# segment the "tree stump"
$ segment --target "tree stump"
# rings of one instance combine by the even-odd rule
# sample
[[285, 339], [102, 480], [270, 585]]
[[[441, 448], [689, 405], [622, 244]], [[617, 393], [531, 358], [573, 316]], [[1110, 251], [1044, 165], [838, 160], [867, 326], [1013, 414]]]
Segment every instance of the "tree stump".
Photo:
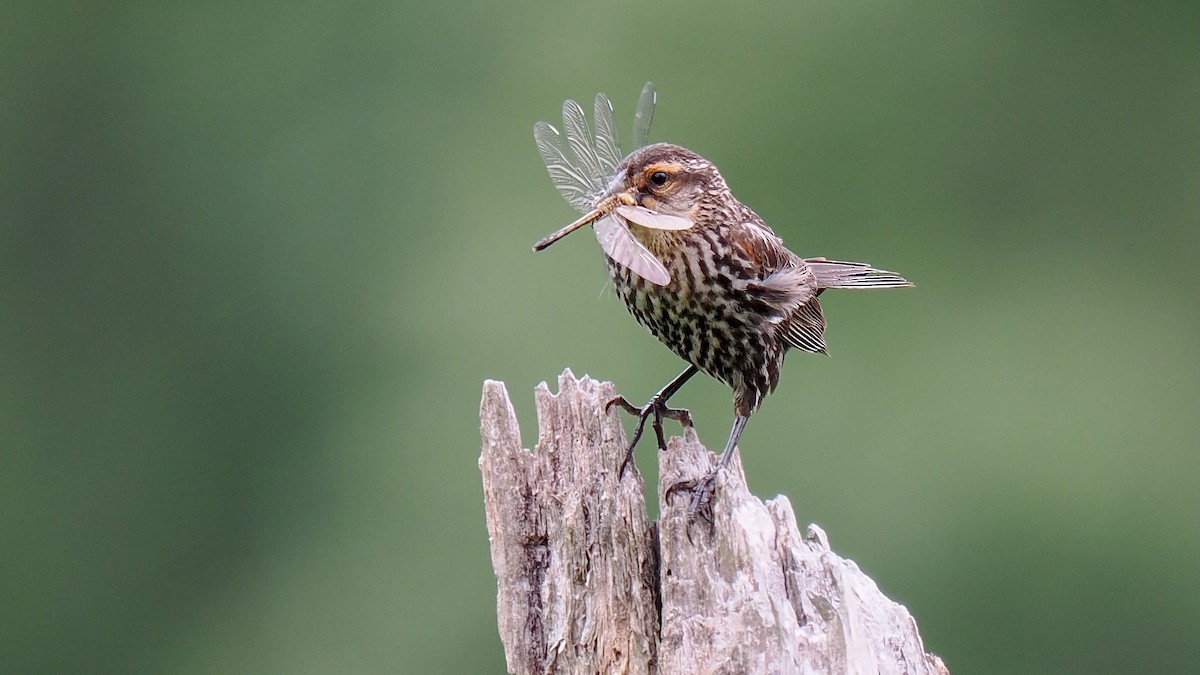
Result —
[[801, 534], [788, 498], [781, 496], [764, 503], [748, 491], [739, 456], [719, 475], [711, 504], [713, 526], [688, 526], [688, 492], [665, 496], [670, 485], [699, 478], [715, 467], [716, 457], [702, 446], [690, 427], [660, 454], [659, 521], [647, 520], [641, 476], [634, 469], [618, 476], [626, 442], [617, 410], [604, 407], [616, 394], [613, 384], [574, 376], [568, 369], [560, 376], [557, 396], [543, 383], [535, 390], [540, 432], [535, 453], [522, 449], [518, 424], [503, 382], [485, 381], [481, 409], [482, 454], [480, 459], [492, 560], [498, 583], [498, 622], [509, 672], [525, 674], [562, 673], [948, 673], [940, 659], [925, 652], [914, 620], [904, 607], [886, 598], [856, 564], [833, 553], [823, 530], [812, 524]]

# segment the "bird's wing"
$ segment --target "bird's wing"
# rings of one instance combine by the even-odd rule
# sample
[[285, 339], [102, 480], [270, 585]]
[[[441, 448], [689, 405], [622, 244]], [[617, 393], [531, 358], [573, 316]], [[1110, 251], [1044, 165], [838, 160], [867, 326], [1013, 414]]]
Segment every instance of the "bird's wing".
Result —
[[788, 345], [805, 351], [824, 354], [828, 353], [823, 338], [825, 323], [821, 307], [817, 298], [813, 297], [795, 310], [781, 326], [783, 339]]
[[748, 222], [733, 231], [730, 238], [759, 273], [744, 283], [744, 290], [750, 302], [775, 324], [783, 341], [790, 346], [810, 352], [825, 353], [826, 349], [823, 339], [824, 321], [820, 306], [817, 300], [818, 282], [813, 272], [806, 263], [783, 245], [782, 240], [767, 229], [752, 222]]

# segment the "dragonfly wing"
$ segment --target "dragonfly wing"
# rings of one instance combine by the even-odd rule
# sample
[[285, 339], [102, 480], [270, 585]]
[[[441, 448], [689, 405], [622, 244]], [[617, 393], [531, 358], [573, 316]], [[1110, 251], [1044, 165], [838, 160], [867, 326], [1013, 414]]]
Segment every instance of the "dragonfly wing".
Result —
[[545, 122], [537, 122], [534, 127], [535, 144], [555, 187], [567, 202], [581, 212], [586, 212], [591, 209], [595, 197], [589, 176], [566, 156], [563, 148], [561, 135], [556, 128]]
[[598, 241], [608, 257], [647, 281], [662, 286], [670, 284], [670, 276], [664, 265], [634, 237], [621, 217], [611, 213], [594, 222], [594, 230]]
[[615, 123], [612, 102], [602, 93], [598, 93], [595, 98], [594, 106], [595, 148], [601, 171], [605, 176], [610, 177], [615, 173], [616, 169], [622, 158], [618, 133]]
[[[563, 133], [547, 122], [538, 122], [534, 127], [535, 144], [555, 187], [567, 202], [583, 213], [592, 209], [604, 192], [623, 156], [615, 123], [611, 101], [603, 94], [597, 94], [594, 104], [594, 133], [590, 131], [583, 108], [572, 99], [563, 103]], [[656, 103], [656, 92], [649, 81], [643, 88], [636, 110], [633, 127], [633, 150], [642, 147], [646, 142]], [[661, 229], [683, 229], [682, 223], [641, 217], [643, 226]], [[674, 218], [661, 215], [657, 214], [659, 218]]]
[[588, 126], [584, 111], [580, 105], [573, 100], [566, 100], [563, 105], [563, 130], [569, 147], [576, 160], [574, 164], [580, 174], [585, 175], [592, 190], [601, 190], [604, 186], [606, 176], [601, 174], [600, 163], [593, 145], [593, 138]]
[[616, 212], [630, 222], [647, 228], [672, 231], [685, 230], [694, 226], [694, 222], [689, 219], [671, 215], [658, 213], [639, 206], [622, 205], [615, 208]]
[[656, 92], [651, 81], [647, 82], [641, 92], [635, 113], [632, 136], [632, 146], [630, 150], [635, 150], [647, 144], [647, 140], [656, 102]]

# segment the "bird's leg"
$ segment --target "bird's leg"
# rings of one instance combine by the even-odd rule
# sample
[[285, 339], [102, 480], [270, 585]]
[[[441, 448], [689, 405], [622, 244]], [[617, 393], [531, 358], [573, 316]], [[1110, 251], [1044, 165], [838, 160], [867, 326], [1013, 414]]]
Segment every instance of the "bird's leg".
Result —
[[738, 414], [735, 418], [732, 430], [726, 445], [718, 460], [716, 468], [701, 479], [685, 481], [673, 485], [666, 491], [665, 498], [669, 499], [672, 494], [681, 490], [689, 490], [692, 494], [688, 511], [688, 526], [690, 539], [690, 525], [697, 516], [708, 523], [711, 529], [712, 521], [711, 500], [717, 474], [727, 467], [739, 439], [749, 419], [748, 415]]
[[642, 434], [647, 419], [653, 417], [652, 425], [656, 433], [659, 449], [665, 451], [666, 447], [663, 425], [663, 417], [676, 420], [685, 426], [693, 426], [690, 414], [686, 409], [675, 409], [667, 407], [666, 403], [688, 380], [698, 372], [698, 368], [692, 364], [655, 394], [645, 406], [639, 407], [633, 405], [622, 396], [615, 397], [606, 403], [606, 410], [614, 405], [618, 405], [631, 414], [638, 416], [638, 422], [621, 465], [619, 476], [623, 476], [625, 470], [633, 459], [634, 449]]

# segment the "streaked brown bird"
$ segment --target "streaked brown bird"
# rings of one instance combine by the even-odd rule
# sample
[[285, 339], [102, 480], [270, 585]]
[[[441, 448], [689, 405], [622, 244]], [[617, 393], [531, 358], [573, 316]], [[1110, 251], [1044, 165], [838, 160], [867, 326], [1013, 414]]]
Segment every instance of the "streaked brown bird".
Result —
[[700, 370], [733, 388], [734, 424], [715, 471], [693, 486], [692, 510], [707, 504], [717, 473], [726, 466], [749, 418], [778, 384], [784, 358], [790, 348], [825, 354], [823, 313], [817, 297], [827, 288], [867, 289], [912, 286], [904, 277], [860, 263], [801, 257], [791, 252], [755, 212], [735, 198], [716, 167], [697, 153], [668, 143], [644, 145], [656, 99], [650, 83], [643, 90], [634, 121], [634, 151], [621, 160], [611, 104], [602, 93], [595, 98], [594, 133], [590, 133], [581, 107], [572, 100], [563, 104], [565, 147], [558, 130], [542, 121], [535, 126], [535, 141], [557, 189], [586, 215], [534, 245], [539, 251], [583, 225], [592, 224], [606, 257], [609, 273], [618, 294], [637, 321], [690, 365], [639, 408], [623, 398], [613, 400], [639, 418], [621, 470], [628, 464], [648, 418], [652, 419], [660, 449], [665, 449], [662, 421], [665, 416], [690, 425], [688, 411], [667, 407], [668, 400]]

